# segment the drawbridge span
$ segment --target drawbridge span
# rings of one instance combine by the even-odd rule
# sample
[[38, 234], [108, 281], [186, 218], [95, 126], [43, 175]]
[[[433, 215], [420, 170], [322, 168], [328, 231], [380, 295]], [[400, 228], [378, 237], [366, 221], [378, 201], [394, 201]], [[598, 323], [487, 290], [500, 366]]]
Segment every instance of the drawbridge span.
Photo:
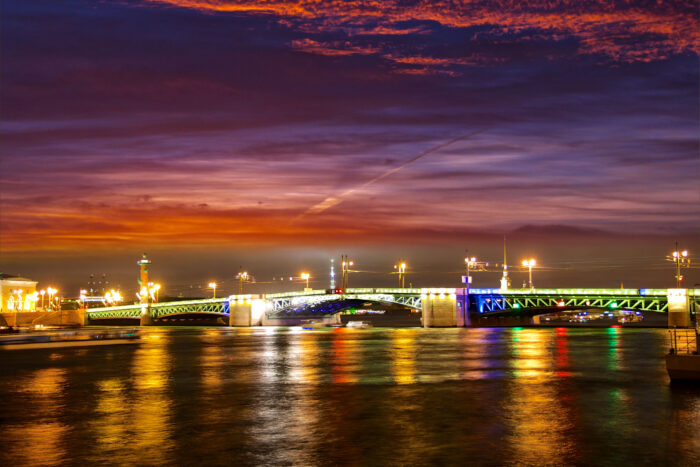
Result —
[[469, 316], [534, 315], [569, 310], [592, 309], [622, 310], [667, 313], [672, 290], [683, 290], [692, 314], [697, 308], [700, 297], [700, 289], [515, 289], [504, 291], [497, 289], [433, 288], [358, 288], [345, 290], [342, 294], [321, 290], [254, 295], [233, 295], [221, 298], [159, 303], [143, 306], [139, 304], [90, 309], [86, 311], [88, 321], [118, 319], [138, 319], [148, 312], [155, 319], [188, 314], [215, 315], [229, 318], [229, 324], [239, 326], [264, 325], [269, 320], [278, 324], [281, 318], [311, 318], [335, 315], [350, 307], [368, 302], [396, 304], [422, 311], [424, 326], [456, 326], [468, 324]]

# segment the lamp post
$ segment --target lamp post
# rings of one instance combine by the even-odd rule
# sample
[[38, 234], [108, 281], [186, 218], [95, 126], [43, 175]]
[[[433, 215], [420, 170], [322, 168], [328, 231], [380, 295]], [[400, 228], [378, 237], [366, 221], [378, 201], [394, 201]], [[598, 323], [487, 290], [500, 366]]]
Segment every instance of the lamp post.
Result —
[[49, 310], [53, 309], [53, 297], [58, 291], [58, 290], [52, 287], [48, 287], [47, 289], [48, 297]]
[[676, 288], [681, 288], [681, 284], [683, 277], [681, 274], [681, 267], [689, 267], [690, 263], [689, 255], [687, 250], [678, 251], [678, 244], [676, 241], [676, 249], [668, 259], [674, 262], [676, 266]]
[[303, 273], [301, 273], [301, 278], [306, 281], [306, 286], [305, 291], [309, 291], [310, 290], [309, 285], [310, 274], [305, 272]]
[[402, 261], [398, 265], [394, 265], [394, 269], [397, 270], [398, 274], [398, 280], [399, 288], [405, 288], [405, 279], [406, 263]]
[[529, 284], [530, 290], [534, 288], [532, 277], [532, 269], [536, 264], [536, 260], [531, 258], [532, 259], [527, 259], [522, 261], [523, 266], [528, 268], [529, 274]]
[[473, 269], [478, 267], [478, 270], [485, 270], [484, 265], [479, 263], [476, 257], [469, 257], [465, 257], [466, 281], [466, 293], [464, 294], [463, 315], [463, 325], [466, 326], [469, 321], [469, 296], [470, 292], [471, 280], [470, 271]]
[[239, 281], [239, 294], [243, 294], [243, 285], [245, 281], [247, 281], [250, 276], [249, 275], [246, 271], [242, 271], [238, 273], [237, 277]]
[[466, 257], [465, 259], [466, 277], [467, 286], [467, 290], [469, 290], [470, 285], [471, 281], [470, 272], [471, 269], [478, 265], [478, 262], [476, 257]]
[[45, 311], [44, 302], [44, 295], [46, 294], [46, 290], [41, 289], [39, 293], [40, 293], [41, 297], [41, 305], [42, 311]]
[[213, 298], [216, 298], [216, 290], [217, 284], [214, 282], [210, 282], [207, 286], [213, 290]]
[[350, 267], [354, 265], [353, 261], [349, 260], [347, 255], [341, 255], [341, 260], [342, 282], [342, 288], [344, 292], [348, 287]]

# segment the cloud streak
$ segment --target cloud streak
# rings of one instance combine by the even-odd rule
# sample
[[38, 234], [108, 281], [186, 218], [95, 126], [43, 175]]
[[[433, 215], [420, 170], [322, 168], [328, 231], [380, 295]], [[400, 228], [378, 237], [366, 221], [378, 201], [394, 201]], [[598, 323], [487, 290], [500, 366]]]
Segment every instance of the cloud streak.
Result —
[[397, 173], [410, 165], [427, 156], [437, 152], [454, 144], [476, 135], [485, 130], [479, 130], [447, 141], [429, 149], [393, 168], [369, 180], [358, 187], [347, 190], [340, 194], [328, 197], [323, 201], [309, 208], [304, 214], [311, 214], [309, 215], [319, 214], [341, 203], [343, 199], [348, 197], [355, 193], [363, 190], [385, 178]]

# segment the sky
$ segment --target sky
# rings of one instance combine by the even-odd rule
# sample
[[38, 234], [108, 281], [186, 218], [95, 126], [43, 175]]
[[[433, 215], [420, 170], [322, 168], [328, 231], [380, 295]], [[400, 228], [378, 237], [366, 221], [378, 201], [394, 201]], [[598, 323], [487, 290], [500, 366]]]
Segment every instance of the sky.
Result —
[[[538, 257], [543, 286], [673, 286], [673, 267], [663, 260], [678, 241], [695, 256], [700, 249], [699, 68], [700, 20], [696, 1], [424, 1], [34, 0], [4, 0], [0, 17], [0, 270], [77, 290], [93, 274], [106, 273], [125, 288], [135, 287], [135, 262], [144, 250], [154, 256], [154, 269], [176, 294], [187, 294], [213, 279], [233, 289], [240, 266], [255, 272], [260, 287], [283, 288], [272, 280], [310, 270], [318, 287], [325, 285], [329, 260], [347, 252], [365, 267], [356, 277], [357, 285], [392, 285], [397, 279], [388, 273], [399, 257], [407, 260], [417, 285], [459, 284], [465, 249], [489, 262], [502, 262], [502, 236], [507, 235], [512, 266], [525, 257]], [[497, 286], [498, 273], [483, 273], [476, 285]], [[700, 282], [698, 270], [689, 270], [686, 282]]]

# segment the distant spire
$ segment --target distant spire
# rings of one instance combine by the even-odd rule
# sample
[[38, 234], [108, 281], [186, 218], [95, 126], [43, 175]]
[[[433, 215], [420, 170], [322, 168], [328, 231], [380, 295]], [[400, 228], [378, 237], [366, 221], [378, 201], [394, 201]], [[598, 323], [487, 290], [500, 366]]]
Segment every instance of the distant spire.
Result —
[[503, 266], [503, 275], [500, 281], [500, 290], [508, 290], [510, 284], [510, 280], [508, 276], [507, 265], [507, 257], [506, 242], [506, 238], [504, 234], [503, 251], [504, 255]]
[[333, 290], [335, 289], [335, 278], [334, 263], [334, 259], [330, 259], [331, 264], [330, 269], [330, 289]]

